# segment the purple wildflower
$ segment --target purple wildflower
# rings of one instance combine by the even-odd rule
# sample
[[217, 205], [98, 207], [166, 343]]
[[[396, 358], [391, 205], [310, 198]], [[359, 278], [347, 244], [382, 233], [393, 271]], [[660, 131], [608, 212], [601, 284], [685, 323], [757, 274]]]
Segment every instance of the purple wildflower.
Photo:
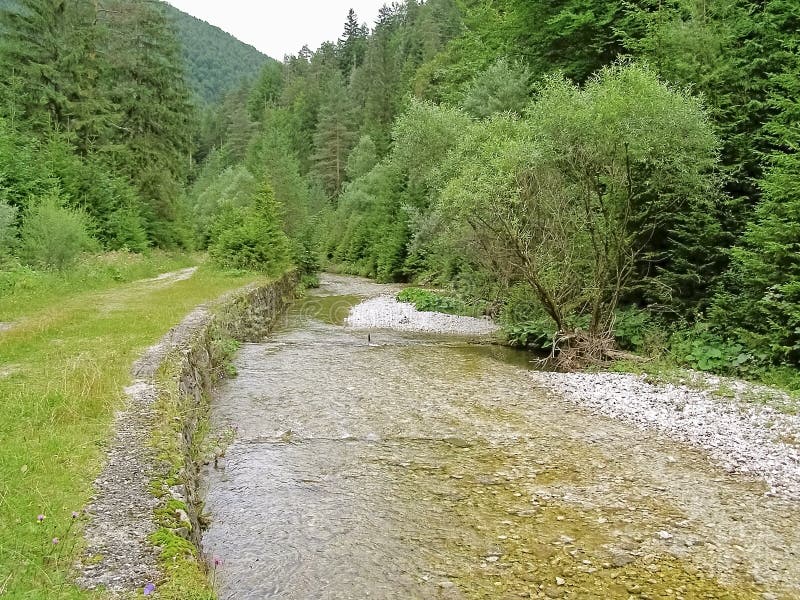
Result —
[[214, 567], [216, 568], [220, 567], [223, 563], [222, 559], [215, 557], [213, 561]]
[[42, 522], [45, 520], [46, 516], [43, 514], [39, 514], [37, 517], [37, 522], [41, 523]]
[[55, 545], [59, 544], [60, 541], [58, 537], [54, 537], [52, 540], [53, 545]]
[[143, 590], [143, 595], [147, 596], [151, 595], [155, 592], [156, 588], [155, 584], [151, 582], [146, 584]]

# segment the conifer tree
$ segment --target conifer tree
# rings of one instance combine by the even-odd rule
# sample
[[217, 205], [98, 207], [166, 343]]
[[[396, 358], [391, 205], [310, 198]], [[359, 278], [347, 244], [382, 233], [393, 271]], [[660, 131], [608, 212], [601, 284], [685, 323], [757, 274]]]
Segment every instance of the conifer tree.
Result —
[[112, 72], [114, 84], [113, 98], [119, 108], [120, 118], [115, 145], [110, 151], [118, 168], [134, 181], [147, 207], [150, 235], [159, 245], [172, 246], [182, 244], [181, 234], [176, 224], [181, 216], [177, 201], [191, 163], [193, 108], [190, 101], [190, 93], [185, 82], [180, 52], [173, 32], [159, 8], [144, 0], [111, 1], [107, 14], [109, 28], [113, 31], [110, 55], [114, 57]]
[[0, 29], [3, 33], [0, 43], [0, 82], [7, 105], [6, 111], [38, 132], [54, 130], [66, 133], [84, 154], [93, 150], [107, 132], [112, 120], [112, 107], [107, 91], [101, 88], [106, 67], [100, 50], [104, 35], [97, 23], [97, 5], [89, 0], [17, 0], [8, 8], [0, 11]]
[[346, 178], [347, 159], [356, 137], [353, 125], [353, 109], [341, 76], [333, 74], [326, 88], [325, 100], [320, 109], [319, 120], [314, 139], [314, 160], [316, 171], [330, 196], [335, 198], [341, 190]]
[[343, 36], [338, 40], [338, 49], [340, 69], [345, 76], [349, 76], [353, 70], [362, 64], [366, 50], [369, 31], [367, 27], [359, 24], [357, 16], [354, 10], [350, 9], [348, 13], [344, 28]]

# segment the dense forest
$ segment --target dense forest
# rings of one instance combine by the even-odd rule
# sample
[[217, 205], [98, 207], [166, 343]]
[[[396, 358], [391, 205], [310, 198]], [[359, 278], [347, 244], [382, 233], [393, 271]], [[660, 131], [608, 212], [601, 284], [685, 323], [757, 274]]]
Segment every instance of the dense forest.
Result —
[[[388, 280], [438, 287], [440, 304], [497, 317], [511, 342], [590, 362], [618, 356], [620, 350], [663, 357], [697, 368], [797, 386], [800, 345], [800, 5], [789, 0], [557, 0], [410, 0], [385, 6], [371, 27], [349, 12], [341, 36], [313, 51], [306, 47], [279, 63], [270, 60], [251, 82], [233, 87], [214, 107], [197, 109], [182, 73], [180, 48], [162, 11], [145, 0], [19, 0], [2, 15], [0, 106], [0, 255], [9, 267], [65, 268], [78, 251], [164, 247], [207, 249], [213, 260], [227, 268], [277, 272], [294, 263], [310, 275], [321, 267]], [[191, 65], [194, 75], [207, 79], [199, 60]], [[220, 88], [204, 86], [208, 99]]]

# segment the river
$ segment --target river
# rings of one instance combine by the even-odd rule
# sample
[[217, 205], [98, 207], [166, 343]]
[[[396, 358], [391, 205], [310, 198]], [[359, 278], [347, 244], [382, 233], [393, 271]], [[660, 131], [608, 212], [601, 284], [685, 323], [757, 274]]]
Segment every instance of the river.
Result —
[[215, 432], [236, 432], [224, 457], [207, 467], [203, 480], [211, 523], [202, 540], [221, 599], [612, 598], [800, 598], [796, 505], [764, 495], [763, 483], [721, 472], [701, 452], [613, 420], [595, 416], [534, 385], [528, 354], [455, 337], [355, 331], [341, 325], [349, 308], [361, 299], [394, 290], [353, 278], [327, 276], [321, 288], [293, 306], [283, 326], [266, 342], [243, 345], [235, 363], [239, 375], [217, 389], [211, 419]]

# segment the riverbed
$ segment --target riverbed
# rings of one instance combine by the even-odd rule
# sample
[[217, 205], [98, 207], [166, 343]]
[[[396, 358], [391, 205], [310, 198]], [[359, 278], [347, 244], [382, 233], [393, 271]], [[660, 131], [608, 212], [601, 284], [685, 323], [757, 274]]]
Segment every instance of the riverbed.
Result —
[[771, 495], [763, 480], [724, 472], [705, 452], [617, 419], [594, 414], [537, 382], [529, 355], [487, 343], [484, 335], [442, 335], [348, 327], [344, 323], [354, 304], [397, 290], [358, 279], [326, 276], [321, 288], [295, 304], [281, 328], [266, 342], [244, 345], [234, 363], [239, 375], [223, 384], [215, 394], [212, 420], [215, 433], [233, 442], [205, 471], [206, 507], [212, 522], [202, 541], [221, 599], [555, 598], [800, 598], [800, 530], [796, 502]]

